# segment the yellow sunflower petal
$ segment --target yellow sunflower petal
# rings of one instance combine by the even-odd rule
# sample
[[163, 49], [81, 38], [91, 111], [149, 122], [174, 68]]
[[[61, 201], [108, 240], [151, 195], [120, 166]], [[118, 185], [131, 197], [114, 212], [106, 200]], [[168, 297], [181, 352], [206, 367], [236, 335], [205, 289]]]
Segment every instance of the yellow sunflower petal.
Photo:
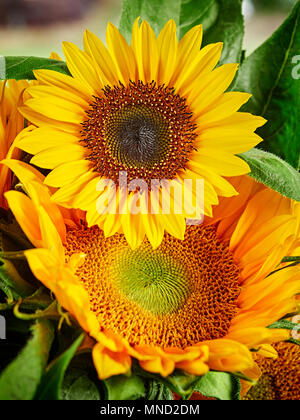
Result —
[[26, 102], [26, 105], [34, 111], [39, 113], [45, 116], [50, 119], [61, 121], [68, 123], [75, 124], [82, 119], [83, 122], [85, 115], [84, 110], [78, 105], [71, 102], [67, 99], [64, 99], [50, 96], [37, 99], [31, 99]]
[[178, 42], [176, 32], [176, 25], [174, 20], [170, 20], [164, 27], [160, 33], [158, 39], [159, 62], [159, 66], [158, 70], [157, 79], [158, 84], [168, 84], [173, 75], [175, 68], [177, 60]]
[[26, 163], [19, 160], [11, 159], [6, 159], [0, 162], [4, 164], [10, 168], [22, 182], [43, 182], [45, 178], [38, 170], [31, 166]]
[[92, 58], [104, 86], [109, 85], [116, 85], [119, 81], [116, 75], [117, 73], [116, 68], [110, 55], [108, 51], [101, 40], [94, 34], [86, 29], [84, 36], [84, 44], [85, 50]]
[[207, 45], [200, 51], [195, 55], [188, 58], [182, 63], [177, 62], [178, 69], [172, 79], [171, 84], [172, 82], [180, 94], [188, 96], [193, 90], [194, 85], [199, 81], [202, 76], [207, 74], [212, 71], [219, 61], [221, 57], [221, 55], [223, 44], [221, 43], [217, 43], [215, 44]]
[[21, 193], [17, 191], [10, 191], [5, 193], [5, 197], [16, 219], [23, 230], [25, 234], [33, 245], [37, 247], [42, 247], [42, 238], [39, 223], [39, 219], [38, 214], [36, 208], [32, 202], [28, 197]]
[[106, 39], [108, 48], [116, 67], [117, 72], [119, 80], [126, 85], [130, 80], [136, 81], [137, 69], [136, 62], [132, 48], [129, 46], [124, 38], [120, 33], [115, 26], [109, 23], [107, 28], [107, 32]]
[[249, 99], [251, 95], [245, 93], [233, 92], [229, 92], [223, 94], [218, 100], [209, 107], [206, 108], [204, 112], [201, 113], [195, 112], [195, 117], [198, 123], [203, 129], [208, 128], [211, 124], [216, 122], [216, 121], [225, 119], [230, 116], [232, 116], [235, 112], [239, 110], [241, 106], [245, 104]]
[[67, 65], [71, 73], [75, 79], [79, 79], [80, 81], [86, 88], [90, 94], [94, 95], [98, 93], [99, 94], [103, 86], [95, 69], [94, 68], [92, 59], [88, 55], [82, 51], [75, 45], [69, 42], [63, 42], [63, 51], [66, 58]]
[[85, 290], [76, 277], [68, 268], [61, 265], [64, 262], [56, 259], [51, 251], [47, 249], [33, 249], [25, 251], [25, 255], [28, 261], [29, 266], [36, 277], [38, 279], [47, 287], [52, 291], [63, 308], [67, 310], [78, 322], [84, 330], [92, 334], [96, 333], [99, 329], [99, 326], [95, 316], [92, 312], [87, 310], [89, 303], [88, 295]]
[[229, 333], [228, 338], [235, 340], [246, 345], [248, 348], [253, 349], [257, 348], [260, 344], [274, 343], [278, 340], [279, 341], [286, 341], [289, 337], [289, 332], [285, 330], [276, 330], [276, 331], [265, 328], [249, 328], [244, 330], [240, 328], [238, 331]]
[[93, 348], [93, 358], [94, 364], [98, 373], [100, 380], [104, 380], [112, 376], [117, 375], [126, 374], [130, 370], [131, 364], [131, 358], [128, 354], [121, 352], [113, 352], [108, 349], [104, 347], [99, 343]]
[[[64, 144], [68, 145], [73, 144], [77, 144], [78, 140], [76, 136], [56, 129], [45, 127], [35, 129], [26, 135], [24, 135], [17, 142], [18, 147], [27, 152], [32, 154], [36, 154], [48, 149], [55, 147], [59, 147]], [[41, 137], [43, 140], [41, 143]]]
[[135, 54], [138, 71], [138, 79], [146, 83], [150, 82], [157, 79], [158, 66], [159, 60], [159, 54], [158, 43], [155, 35], [153, 30], [149, 24], [145, 21], [142, 22], [141, 27], [139, 27], [138, 18], [135, 22], [133, 30], [131, 46]]
[[32, 158], [30, 162], [34, 165], [48, 169], [52, 169], [58, 166], [68, 162], [72, 162], [84, 159], [85, 155], [84, 149], [81, 145], [77, 144], [67, 144], [64, 145], [53, 147], [45, 150], [38, 153]]
[[65, 253], [64, 250], [59, 233], [58, 232], [50, 217], [42, 206], [38, 207], [39, 221], [39, 225], [40, 225], [43, 247], [49, 249], [57, 259], [63, 261]]
[[249, 369], [253, 367], [254, 363], [251, 353], [246, 346], [236, 341], [228, 339], [222, 339], [218, 340], [213, 340], [205, 343], [209, 348], [209, 361], [208, 363], [211, 369], [219, 371], [230, 372], [240, 372], [244, 370]]
[[49, 98], [49, 96], [53, 96], [59, 99], [67, 100], [75, 104], [80, 106], [82, 108], [89, 108], [89, 102], [85, 99], [81, 98], [78, 94], [78, 92], [73, 93], [69, 91], [66, 95], [65, 89], [55, 86], [46, 86], [36, 85], [38, 86], [33, 86], [27, 89], [27, 93], [30, 97], [34, 99], [43, 98]]
[[95, 174], [89, 171], [89, 172], [85, 173], [79, 177], [71, 183], [64, 186], [57, 190], [52, 196], [52, 200], [57, 203], [67, 203], [72, 201], [73, 197], [79, 194], [85, 187], [89, 182], [95, 178]]
[[51, 87], [55, 86], [64, 90], [66, 90], [73, 94], [78, 96], [85, 101], [89, 103], [91, 101], [92, 97], [89, 91], [90, 91], [86, 86], [85, 82], [80, 81], [80, 79], [74, 78], [70, 76], [57, 72], [49, 70], [35, 70], [34, 73], [35, 76], [38, 81], [46, 85]]
[[81, 160], [73, 162], [69, 162], [59, 166], [47, 175], [45, 179], [45, 183], [50, 186], [54, 187], [58, 187], [66, 185], [76, 180], [80, 176], [89, 171], [90, 165], [88, 161], [84, 160]]
[[[48, 127], [50, 128], [55, 127], [59, 129], [68, 133], [77, 134], [79, 130], [78, 125], [73, 123], [64, 121], [60, 121], [56, 119], [52, 119], [48, 117], [29, 107], [25, 106], [19, 108], [20, 113], [29, 121], [37, 126]], [[34, 105], [36, 106], [36, 101]]]
[[214, 128], [201, 133], [200, 134], [195, 144], [197, 148], [218, 148], [218, 147], [227, 152], [237, 154], [242, 153], [258, 145], [262, 140], [259, 136], [254, 133], [250, 135], [247, 131], [229, 130], [227, 132], [223, 129]]
[[214, 157], [214, 149], [205, 148], [201, 148], [195, 153], [194, 158], [199, 163], [207, 161], [208, 158], [212, 160], [210, 163], [210, 167], [214, 169], [219, 175], [228, 177], [232, 176], [236, 176], [249, 173], [250, 169], [247, 163], [240, 158], [226, 152], [221, 151], [216, 155]]
[[[239, 65], [229, 64], [220, 67], [215, 70], [207, 75], [203, 76], [193, 87], [192, 93], [189, 96], [189, 100], [191, 104], [191, 108], [195, 113], [196, 117], [201, 114], [225, 92], [232, 82], [236, 74]], [[248, 99], [252, 96], [248, 95]]]
[[178, 56], [177, 60], [178, 64], [178, 72], [182, 71], [183, 64], [187, 66], [191, 65], [192, 61], [199, 52], [201, 47], [203, 35], [203, 29], [202, 25], [197, 25], [187, 32], [180, 41], [178, 47]]

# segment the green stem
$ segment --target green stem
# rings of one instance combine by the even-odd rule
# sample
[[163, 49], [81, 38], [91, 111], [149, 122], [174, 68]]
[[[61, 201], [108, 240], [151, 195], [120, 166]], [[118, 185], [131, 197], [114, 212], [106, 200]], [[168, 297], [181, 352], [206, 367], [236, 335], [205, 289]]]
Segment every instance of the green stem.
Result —
[[45, 310], [37, 310], [35, 313], [31, 314], [21, 312], [19, 308], [22, 304], [22, 300], [20, 299], [14, 307], [13, 310], [14, 315], [18, 318], [26, 321], [30, 320], [34, 320], [43, 318], [60, 319], [61, 315], [58, 311], [57, 302], [55, 301], [48, 306]]
[[4, 311], [12, 308], [14, 304], [12, 303], [2, 303], [4, 304], [0, 304], [0, 311]]
[[43, 318], [57, 320], [59, 321], [59, 329], [65, 320], [69, 326], [70, 322], [68, 315], [68, 313], [62, 312], [61, 308], [57, 301], [52, 302], [44, 311], [39, 309], [34, 313], [28, 314], [30, 313], [24, 313], [20, 311], [20, 307], [23, 302], [21, 298], [14, 307], [13, 312], [16, 318], [27, 321], [32, 320], [42, 319]]
[[0, 259], [13, 260], [26, 260], [26, 259], [25, 255], [23, 251], [16, 251], [11, 252], [0, 252]]

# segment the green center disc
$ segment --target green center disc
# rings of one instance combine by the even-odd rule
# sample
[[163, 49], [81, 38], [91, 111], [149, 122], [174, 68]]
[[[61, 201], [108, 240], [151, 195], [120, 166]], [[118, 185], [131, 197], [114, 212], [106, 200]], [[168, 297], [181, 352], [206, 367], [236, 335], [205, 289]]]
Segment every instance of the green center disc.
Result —
[[111, 274], [117, 288], [121, 292], [130, 300], [134, 302], [144, 309], [156, 315], [165, 315], [176, 312], [183, 305], [190, 293], [189, 275], [186, 268], [182, 266], [168, 255], [164, 255], [159, 251], [147, 249], [141, 249], [134, 251], [128, 249], [118, 253], [111, 266]]

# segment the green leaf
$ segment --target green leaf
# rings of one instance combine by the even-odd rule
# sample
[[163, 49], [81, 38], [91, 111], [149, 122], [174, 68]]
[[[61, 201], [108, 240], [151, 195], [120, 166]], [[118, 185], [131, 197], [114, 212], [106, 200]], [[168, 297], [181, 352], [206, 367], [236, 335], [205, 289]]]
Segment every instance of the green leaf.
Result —
[[84, 336], [82, 333], [74, 342], [68, 350], [66, 351], [52, 364], [43, 378], [35, 396], [35, 400], [59, 400], [59, 394], [60, 390], [66, 370], [83, 340]]
[[[29, 283], [33, 279], [24, 255], [24, 254], [18, 250], [23, 246], [30, 247], [30, 243], [22, 244], [22, 240], [17, 229], [21, 229], [14, 223], [2, 223], [2, 219], [0, 222], [0, 288], [6, 295], [9, 301], [9, 302], [32, 295], [35, 291], [35, 287]], [[7, 254], [13, 257], [11, 258], [6, 258]], [[21, 277], [19, 273], [23, 273]], [[22, 254], [22, 260], [20, 257]]]
[[106, 390], [106, 395], [105, 399], [110, 400], [136, 400], [145, 397], [146, 393], [145, 380], [141, 377], [137, 375], [128, 376], [124, 375], [120, 375], [118, 376], [114, 376], [102, 382]]
[[[0, 372], [4, 370], [19, 354], [22, 350], [31, 336], [31, 329], [32, 323], [19, 320], [15, 318], [11, 310], [6, 310], [5, 312], [1, 312], [5, 319], [5, 333], [6, 339], [1, 340], [0, 351]], [[1, 331], [0, 336], [1, 336], [3, 331]]]
[[196, 387], [195, 391], [199, 392], [206, 397], [213, 398], [220, 400], [240, 400], [241, 385], [239, 380], [231, 374], [222, 372], [209, 372], [201, 378]]
[[168, 20], [174, 19], [177, 26], [179, 39], [190, 29], [199, 24], [203, 24], [205, 45], [209, 43], [224, 42], [224, 49], [222, 58], [222, 62], [233, 62], [240, 61], [241, 55], [244, 30], [243, 16], [241, 9], [241, 0], [199, 0], [123, 0], [123, 10], [119, 26], [120, 30], [128, 41], [130, 42], [133, 23], [138, 16], [145, 19], [150, 23], [157, 35]]
[[32, 400], [40, 382], [49, 357], [49, 353], [53, 340], [54, 336], [52, 324], [48, 321], [44, 320], [37, 323], [32, 327], [32, 337], [14, 361], [9, 364], [0, 375], [0, 400]]
[[162, 401], [171, 400], [175, 400], [171, 391], [165, 384], [158, 380], [149, 380], [148, 382], [147, 380], [148, 390], [145, 399], [146, 400], [157, 400], [155, 401], [164, 400]]
[[298, 325], [290, 321], [286, 320], [282, 320], [275, 323], [268, 327], [270, 329], [280, 329], [293, 330], [298, 327]]
[[162, 379], [162, 383], [163, 382], [174, 392], [182, 397], [182, 399], [187, 400], [191, 396], [195, 389], [196, 384], [199, 382], [199, 376], [192, 375], [180, 370], [176, 370], [173, 374], [166, 378]]
[[273, 154], [257, 149], [253, 149], [240, 155], [249, 165], [251, 169], [251, 173], [249, 175], [259, 182], [263, 183], [272, 189], [280, 193], [284, 196], [300, 202], [300, 173], [287, 163]]
[[101, 400], [100, 392], [95, 383], [90, 378], [87, 373], [84, 369], [75, 368], [71, 368], [67, 370], [60, 392], [60, 400], [65, 400], [74, 401], [78, 400], [83, 401], [92, 401]]
[[[212, 1], [202, 0], [203, 7], [198, 8], [199, 1], [192, 0], [188, 3], [194, 3], [194, 9], [203, 11], [204, 9], [208, 9], [208, 20], [205, 16], [201, 15], [199, 22], [203, 24], [204, 32], [204, 37], [203, 41], [204, 45], [212, 43], [220, 42], [224, 43], [220, 64], [240, 62], [241, 60], [244, 35], [244, 18], [242, 12], [242, 0], [216, 0]], [[181, 19], [182, 24], [181, 31], [182, 35], [193, 26], [186, 26], [184, 16], [182, 14]], [[186, 10], [187, 6], [186, 4], [182, 10], [183, 14]], [[191, 16], [195, 15], [195, 10], [191, 10]], [[209, 10], [208, 8], [210, 3], [211, 3]]]
[[123, 0], [123, 6], [122, 13], [119, 25], [119, 29], [128, 42], [131, 40], [132, 29], [134, 21], [139, 17], [146, 20], [150, 23], [156, 34], [158, 34], [169, 19], [174, 19], [177, 25], [179, 24], [179, 20], [181, 1], [177, 0]]
[[24, 79], [31, 80], [35, 79], [33, 72], [33, 70], [42, 69], [47, 69], [55, 71], [66, 74], [70, 74], [67, 67], [66, 63], [62, 61], [44, 58], [34, 57], [14, 57], [8, 56], [6, 57], [0, 57], [0, 79], [11, 79], [22, 80]]
[[[172, 391], [182, 397], [182, 399], [187, 400], [191, 396], [194, 391], [195, 387], [201, 377], [199, 376], [192, 375], [184, 371], [177, 369], [170, 375], [165, 378], [158, 374], [154, 374], [143, 370], [139, 365], [135, 363], [132, 367], [132, 371], [139, 376], [146, 379], [148, 384], [148, 390], [146, 396], [147, 399], [163, 399], [162, 396], [163, 395], [169, 400], [173, 399]], [[162, 384], [166, 388], [158, 390]]]
[[300, 256], [294, 256], [292, 257], [287, 257], [283, 258], [282, 263], [290, 263], [288, 262], [295, 263], [300, 263]]
[[30, 285], [21, 277], [11, 261], [5, 260], [0, 260], [0, 289], [4, 291], [9, 299], [13, 298], [17, 299], [21, 297], [28, 297], [34, 292], [34, 288]]
[[[268, 327], [270, 329], [285, 329], [290, 331], [294, 331], [298, 333], [300, 328], [300, 325], [296, 323], [294, 323], [288, 320], [282, 320], [275, 323]], [[290, 338], [287, 342], [298, 345], [300, 345], [300, 341], [294, 338]]]
[[236, 83], [232, 90], [246, 91], [254, 95], [251, 99], [243, 108], [244, 111], [263, 116], [269, 121], [265, 126], [259, 129], [258, 133], [264, 140], [260, 147], [281, 157], [299, 170], [300, 162], [300, 69], [299, 63], [300, 59], [300, 2], [298, 2], [290, 16], [276, 32], [266, 42], [244, 61], [240, 69]]

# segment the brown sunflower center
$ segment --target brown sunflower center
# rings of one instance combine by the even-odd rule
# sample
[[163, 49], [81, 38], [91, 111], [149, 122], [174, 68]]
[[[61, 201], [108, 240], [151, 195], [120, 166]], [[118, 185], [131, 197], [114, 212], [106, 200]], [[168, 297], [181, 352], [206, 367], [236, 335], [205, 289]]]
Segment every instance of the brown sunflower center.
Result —
[[107, 87], [102, 97], [96, 97], [87, 114], [87, 118], [83, 124], [82, 139], [88, 151], [87, 158], [92, 162], [94, 170], [102, 176], [118, 183], [119, 172], [127, 171], [129, 181], [138, 178], [142, 178], [150, 185], [151, 179], [174, 179], [179, 170], [184, 168], [193, 149], [193, 144], [196, 137], [195, 127], [192, 123], [192, 116], [187, 107], [185, 99], [174, 93], [174, 89], [163, 86], [157, 86], [154, 82], [145, 84], [141, 82], [135, 83], [131, 82], [127, 87], [122, 85], [112, 88]]
[[278, 353], [278, 358], [275, 360], [257, 356], [257, 362], [262, 372], [262, 375], [256, 386], [252, 387], [248, 393], [244, 398], [246, 400], [300, 400], [300, 377], [299, 372], [300, 352], [300, 348], [298, 345], [290, 343], [279, 343], [274, 346]]
[[89, 294], [91, 309], [97, 315], [101, 328], [120, 334], [133, 345], [141, 344], [158, 345], [164, 347], [173, 346], [184, 348], [201, 341], [220, 338], [225, 336], [238, 309], [237, 300], [240, 294], [239, 271], [227, 246], [219, 240], [213, 227], [193, 226], [187, 228], [185, 240], [181, 241], [166, 234], [163, 242], [158, 250], [153, 250], [148, 242], [144, 242], [138, 250], [133, 251], [129, 248], [122, 234], [106, 239], [101, 230], [97, 227], [68, 231], [66, 248], [69, 255], [75, 252], [84, 252], [87, 256], [84, 264], [77, 273]]

